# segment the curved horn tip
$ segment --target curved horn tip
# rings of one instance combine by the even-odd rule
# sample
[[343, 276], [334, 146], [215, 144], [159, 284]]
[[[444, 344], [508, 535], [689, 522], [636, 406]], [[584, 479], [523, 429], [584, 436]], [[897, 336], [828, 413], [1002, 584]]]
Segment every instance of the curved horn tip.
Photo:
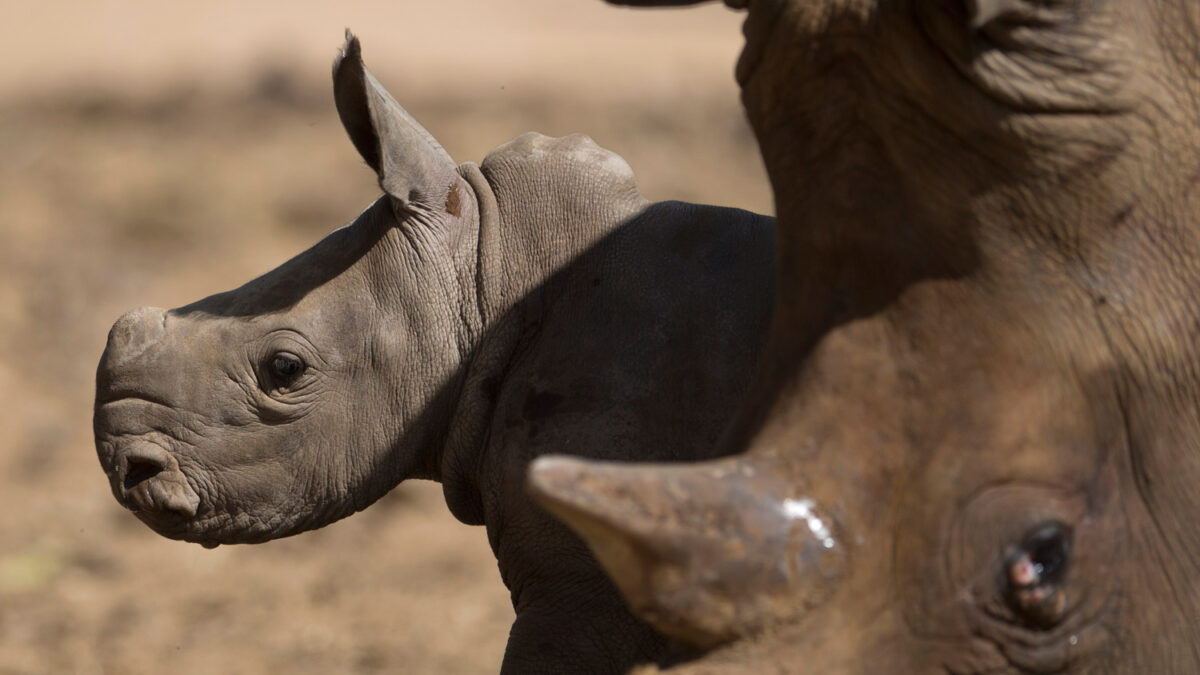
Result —
[[654, 532], [657, 523], [640, 509], [640, 505], [627, 494], [614, 494], [614, 486], [628, 485], [630, 479], [625, 476], [613, 476], [613, 472], [631, 471], [630, 467], [561, 456], [546, 456], [531, 462], [526, 479], [526, 490], [533, 499], [554, 516], [579, 534], [603, 559], [610, 558], [615, 551], [621, 551], [615, 557], [622, 561], [621, 568], [629, 562], [631, 549], [640, 546], [646, 535]]
[[537, 458], [528, 466], [526, 481], [527, 491], [536, 498], [543, 499], [560, 500], [569, 489], [570, 485], [576, 481], [585, 462], [579, 459], [563, 456], [548, 455]]
[[576, 529], [592, 525], [598, 521], [609, 521], [608, 527], [617, 522], [620, 529], [639, 530], [643, 527], [652, 526], [654, 519], [646, 512], [645, 502], [657, 495], [660, 478], [654, 465], [599, 461], [566, 456], [542, 456], [532, 462], [527, 470], [526, 492], [545, 508]]

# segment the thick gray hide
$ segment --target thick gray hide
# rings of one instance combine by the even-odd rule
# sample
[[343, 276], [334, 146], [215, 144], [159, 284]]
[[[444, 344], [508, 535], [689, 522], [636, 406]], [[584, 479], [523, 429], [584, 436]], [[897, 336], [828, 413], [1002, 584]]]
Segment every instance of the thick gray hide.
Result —
[[649, 203], [639, 194], [627, 163], [582, 135], [555, 139], [529, 133], [493, 151], [480, 165], [455, 163], [363, 68], [357, 40], [350, 38], [334, 72], [337, 107], [350, 136], [387, 193], [354, 221], [280, 267], [241, 287], [174, 310], [138, 309], [116, 321], [98, 371], [94, 426], [98, 453], [117, 499], [161, 535], [206, 544], [261, 542], [322, 526], [366, 507], [405, 478], [441, 480], [449, 507], [462, 522], [485, 525], [518, 614], [505, 659], [505, 672], [615, 672], [662, 655], [665, 640], [631, 615], [580, 541], [527, 500], [521, 486], [530, 460], [550, 450], [597, 458], [667, 461], [708, 457], [751, 376], [767, 327], [773, 288], [772, 219], [737, 210], [680, 203]]
[[[1194, 0], [726, 0], [748, 8], [737, 78], [773, 189], [778, 217], [778, 300], [758, 375], [722, 444], [737, 457], [686, 465], [650, 466], [547, 457], [531, 465], [534, 493], [587, 537], [636, 612], [661, 630], [712, 652], [674, 672], [713, 675], [1200, 673], [1200, 178], [1200, 4]], [[678, 4], [668, 0], [622, 0], [630, 4]]]

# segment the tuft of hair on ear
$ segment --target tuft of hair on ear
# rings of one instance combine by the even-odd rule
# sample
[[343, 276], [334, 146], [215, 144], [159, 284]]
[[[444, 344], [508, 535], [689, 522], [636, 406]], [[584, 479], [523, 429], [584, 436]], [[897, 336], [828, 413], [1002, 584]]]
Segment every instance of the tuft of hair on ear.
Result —
[[350, 28], [346, 27], [344, 31], [344, 42], [334, 60], [332, 70], [335, 78], [342, 61], [349, 56], [354, 59], [361, 60], [361, 46], [359, 41]]

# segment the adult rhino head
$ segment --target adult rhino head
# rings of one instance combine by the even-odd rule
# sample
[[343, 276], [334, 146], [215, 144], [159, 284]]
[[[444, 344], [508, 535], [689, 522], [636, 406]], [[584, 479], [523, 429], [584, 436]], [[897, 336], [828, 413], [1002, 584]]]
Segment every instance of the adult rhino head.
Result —
[[636, 611], [664, 631], [704, 648], [736, 643], [699, 661], [694, 672], [895, 673], [1196, 672], [1200, 667], [1200, 527], [1200, 372], [1197, 368], [1200, 274], [1200, 5], [1190, 1], [1042, 0], [745, 0], [747, 44], [736, 71], [773, 186], [779, 220], [779, 275], [774, 328], [753, 389], [724, 443], [736, 458], [686, 467], [624, 467], [548, 457], [533, 465], [529, 485], [539, 499], [587, 538]]
[[463, 522], [485, 525], [516, 612], [503, 668], [512, 673], [617, 672], [664, 655], [667, 640], [631, 614], [579, 539], [530, 500], [523, 490], [525, 468], [535, 456], [567, 447], [576, 455], [612, 459], [678, 460], [711, 457], [722, 429], [748, 385], [769, 321], [773, 284], [772, 219], [734, 209], [644, 199], [626, 162], [580, 134], [557, 139], [528, 133], [490, 152], [481, 164], [457, 165], [364, 69], [358, 41], [350, 38], [334, 68], [335, 98], [342, 122], [386, 193], [355, 220], [287, 263], [244, 286], [174, 310], [138, 309], [115, 322], [97, 373], [95, 444], [116, 498], [162, 535], [210, 545], [264, 541], [315, 528], [365, 507], [407, 477], [440, 480], [452, 512]]

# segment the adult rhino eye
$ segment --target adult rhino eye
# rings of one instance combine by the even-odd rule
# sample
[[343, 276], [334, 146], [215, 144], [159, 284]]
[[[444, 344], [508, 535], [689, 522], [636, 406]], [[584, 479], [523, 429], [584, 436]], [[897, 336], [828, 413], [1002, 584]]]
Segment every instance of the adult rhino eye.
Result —
[[1031, 624], [1040, 628], [1049, 628], [1062, 619], [1067, 610], [1067, 598], [1063, 585], [1069, 565], [1073, 535], [1072, 528], [1056, 521], [1043, 524], [1035, 528], [1022, 539], [1021, 543], [1009, 550], [1004, 561], [1005, 596], [1010, 607]]
[[278, 352], [270, 358], [268, 370], [273, 384], [277, 387], [289, 384], [302, 374], [305, 368], [304, 362], [296, 355], [286, 352]]

